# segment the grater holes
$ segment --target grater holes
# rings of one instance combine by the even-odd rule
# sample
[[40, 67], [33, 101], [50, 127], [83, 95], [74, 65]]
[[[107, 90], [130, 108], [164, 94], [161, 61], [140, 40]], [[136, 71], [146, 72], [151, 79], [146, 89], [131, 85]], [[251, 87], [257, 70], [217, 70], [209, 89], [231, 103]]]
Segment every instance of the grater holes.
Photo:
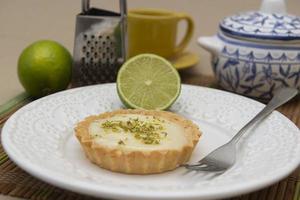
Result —
[[82, 76], [82, 80], [89, 84], [113, 81], [119, 68], [117, 61], [118, 51], [116, 47], [116, 42], [114, 36], [107, 34], [87, 34], [83, 33], [87, 36], [84, 37], [84, 42], [81, 48], [82, 52], [82, 56], [80, 58], [79, 62], [81, 65]]
[[85, 40], [87, 39], [87, 35], [85, 33], [83, 36], [84, 41]]

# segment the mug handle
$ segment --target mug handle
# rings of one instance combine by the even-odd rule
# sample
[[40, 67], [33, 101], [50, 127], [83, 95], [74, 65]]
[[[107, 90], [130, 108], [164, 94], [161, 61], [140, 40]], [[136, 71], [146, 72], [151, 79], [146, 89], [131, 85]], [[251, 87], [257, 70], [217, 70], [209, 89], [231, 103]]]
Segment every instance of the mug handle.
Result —
[[176, 54], [182, 51], [187, 46], [191, 39], [194, 31], [194, 22], [192, 18], [189, 15], [182, 13], [178, 14], [177, 13], [178, 21], [185, 20], [187, 23], [187, 30], [185, 34], [185, 35], [182, 40], [178, 45], [179, 46], [175, 47], [174, 54]]

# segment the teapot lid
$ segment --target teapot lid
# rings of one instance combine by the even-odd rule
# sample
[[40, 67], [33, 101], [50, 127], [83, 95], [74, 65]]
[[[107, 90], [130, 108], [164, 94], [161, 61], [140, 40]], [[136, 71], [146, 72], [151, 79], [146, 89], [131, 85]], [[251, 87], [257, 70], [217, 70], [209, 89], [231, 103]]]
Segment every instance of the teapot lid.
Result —
[[220, 24], [220, 28], [222, 32], [228, 35], [241, 37], [246, 38], [260, 39], [279, 40], [300, 40], [300, 17], [292, 15], [286, 14], [285, 9], [285, 4], [284, 0], [264, 0], [261, 6], [260, 11], [248, 12], [242, 13], [225, 18]]

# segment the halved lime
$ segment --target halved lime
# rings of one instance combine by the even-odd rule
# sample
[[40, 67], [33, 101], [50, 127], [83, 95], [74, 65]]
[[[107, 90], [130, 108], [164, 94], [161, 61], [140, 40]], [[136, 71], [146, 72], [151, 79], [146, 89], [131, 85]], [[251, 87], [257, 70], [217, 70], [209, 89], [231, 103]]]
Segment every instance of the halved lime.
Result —
[[131, 58], [125, 62], [121, 68], [118, 73], [117, 80], [117, 88], [119, 96], [122, 101], [127, 107], [132, 108], [137, 108], [153, 110], [164, 110], [171, 106], [175, 101], [179, 95], [181, 90], [181, 82], [180, 77], [176, 69], [165, 59], [159, 56], [152, 54], [141, 54]]

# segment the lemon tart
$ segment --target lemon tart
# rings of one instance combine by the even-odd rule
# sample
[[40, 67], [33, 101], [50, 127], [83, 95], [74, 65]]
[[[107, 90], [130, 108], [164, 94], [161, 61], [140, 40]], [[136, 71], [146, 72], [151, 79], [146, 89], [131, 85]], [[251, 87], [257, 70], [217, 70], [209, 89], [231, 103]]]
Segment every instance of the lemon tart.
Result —
[[88, 159], [99, 166], [112, 171], [134, 174], [143, 174], [158, 173], [174, 169], [179, 165], [188, 161], [194, 148], [198, 141], [201, 135], [198, 127], [190, 121], [174, 113], [163, 111], [131, 110], [117, 110], [112, 112], [108, 112], [95, 116], [91, 116], [78, 123], [75, 128], [75, 133]]

